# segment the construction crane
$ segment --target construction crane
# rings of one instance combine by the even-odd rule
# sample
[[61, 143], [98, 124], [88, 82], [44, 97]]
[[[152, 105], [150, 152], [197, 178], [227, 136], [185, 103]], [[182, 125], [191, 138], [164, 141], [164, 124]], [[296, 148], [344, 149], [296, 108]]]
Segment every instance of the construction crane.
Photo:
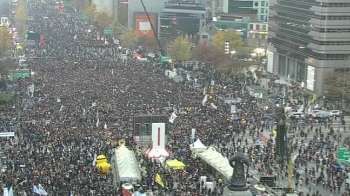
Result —
[[158, 45], [162, 56], [165, 56], [165, 53], [162, 47], [158, 38], [157, 32], [156, 32], [153, 24], [151, 20], [150, 19], [149, 15], [145, 6], [143, 0], [140, 0], [141, 3], [143, 7], [145, 13], [149, 22], [153, 32]]

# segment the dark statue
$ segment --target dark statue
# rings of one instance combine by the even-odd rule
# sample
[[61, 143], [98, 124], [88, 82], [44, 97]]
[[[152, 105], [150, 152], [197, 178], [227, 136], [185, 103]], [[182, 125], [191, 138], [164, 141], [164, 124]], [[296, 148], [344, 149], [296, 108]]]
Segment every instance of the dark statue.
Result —
[[250, 160], [248, 156], [244, 154], [242, 148], [239, 148], [236, 154], [229, 159], [229, 163], [232, 168], [233, 166], [233, 173], [231, 178], [231, 182], [228, 188], [232, 190], [242, 191], [247, 190], [246, 180], [245, 169], [244, 165], [248, 166], [248, 167], [246, 171], [248, 175], [249, 163], [250, 165]]

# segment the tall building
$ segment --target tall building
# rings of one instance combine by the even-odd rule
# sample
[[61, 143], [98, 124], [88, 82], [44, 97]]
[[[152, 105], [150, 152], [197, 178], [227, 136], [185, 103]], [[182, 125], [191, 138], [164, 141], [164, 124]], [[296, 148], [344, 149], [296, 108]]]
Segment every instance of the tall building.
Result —
[[256, 17], [258, 21], [267, 21], [269, 16], [269, 0], [223, 0], [223, 12], [225, 13], [238, 14], [236, 15], [243, 14], [254, 14], [258, 15]]
[[327, 74], [333, 73], [337, 69], [347, 71], [350, 65], [349, 57], [350, 53], [350, 0], [270, 0], [271, 8], [270, 6], [269, 29], [268, 36], [269, 38], [267, 71], [279, 74], [306, 85], [304, 87], [318, 95], [324, 95], [326, 90], [324, 83]]

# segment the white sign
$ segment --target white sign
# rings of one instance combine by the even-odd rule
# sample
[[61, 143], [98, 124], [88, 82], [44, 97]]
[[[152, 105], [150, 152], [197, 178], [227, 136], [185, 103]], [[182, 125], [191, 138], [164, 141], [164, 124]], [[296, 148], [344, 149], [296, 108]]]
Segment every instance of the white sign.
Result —
[[0, 137], [14, 137], [15, 136], [15, 132], [0, 132]]
[[236, 105], [231, 105], [231, 114], [235, 114], [236, 112]]

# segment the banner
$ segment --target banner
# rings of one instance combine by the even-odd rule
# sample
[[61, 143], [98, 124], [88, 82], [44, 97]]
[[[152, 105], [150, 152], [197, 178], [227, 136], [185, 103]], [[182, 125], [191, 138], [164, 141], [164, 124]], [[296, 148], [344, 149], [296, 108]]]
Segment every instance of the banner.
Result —
[[135, 27], [136, 33], [138, 38], [144, 37], [148, 38], [152, 38], [154, 37], [154, 33], [152, 29], [151, 24], [152, 23], [154, 27], [156, 27], [155, 18], [155, 16], [153, 15], [149, 15], [150, 22], [148, 19], [146, 14], [136, 14], [135, 17]]
[[15, 132], [0, 132], [0, 137], [14, 137], [15, 136]]
[[206, 8], [205, 4], [197, 3], [189, 3], [183, 2], [179, 3], [171, 2], [165, 2], [164, 4], [164, 8], [167, 9], [178, 9], [195, 10], [201, 10], [205, 11], [206, 9]]

